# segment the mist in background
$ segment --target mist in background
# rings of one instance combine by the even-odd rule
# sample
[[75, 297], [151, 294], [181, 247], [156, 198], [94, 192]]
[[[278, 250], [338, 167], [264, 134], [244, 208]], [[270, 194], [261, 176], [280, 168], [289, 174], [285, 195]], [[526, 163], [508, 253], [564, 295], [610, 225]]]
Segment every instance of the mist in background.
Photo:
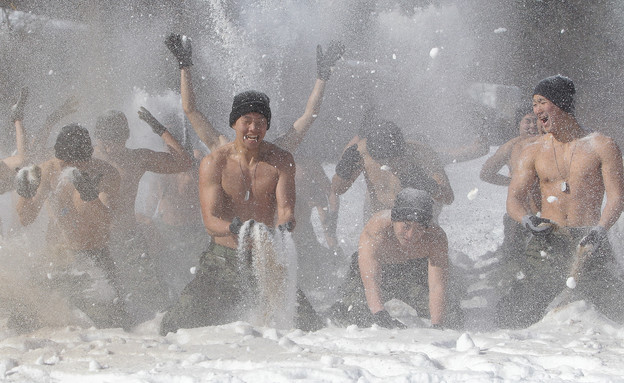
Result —
[[[30, 132], [35, 133], [51, 109], [73, 93], [81, 100], [78, 113], [68, 118], [92, 129], [96, 116], [108, 108], [127, 112], [135, 137], [150, 130], [136, 118], [136, 102], [179, 91], [179, 69], [162, 41], [169, 32], [183, 33], [193, 38], [193, 73], [199, 108], [224, 135], [233, 136], [226, 122], [234, 93], [253, 88], [268, 93], [275, 118], [268, 140], [286, 131], [303, 110], [316, 76], [316, 44], [327, 45], [331, 39], [343, 40], [347, 48], [344, 59], [339, 61], [328, 84], [322, 110], [300, 150], [334, 161], [345, 143], [357, 132], [365, 107], [376, 106], [381, 117], [396, 121], [408, 137], [424, 137], [437, 149], [471, 141], [477, 134], [486, 134], [496, 146], [516, 133], [511, 110], [517, 106], [528, 105], [533, 86], [543, 77], [559, 73], [571, 77], [577, 85], [577, 116], [587, 126], [604, 132], [623, 142], [620, 127], [623, 93], [621, 75], [624, 5], [616, 1], [492, 0], [436, 1], [380, 0], [314, 1], [250, 0], [244, 1], [210, 0], [165, 1], [123, 0], [112, 2], [63, 0], [2, 1], [0, 19], [0, 110], [7, 111], [22, 86], [30, 86], [31, 93], [25, 121]], [[6, 127], [1, 147], [6, 154], [14, 145], [7, 113], [0, 113], [0, 125]], [[160, 119], [170, 111], [151, 110]]]

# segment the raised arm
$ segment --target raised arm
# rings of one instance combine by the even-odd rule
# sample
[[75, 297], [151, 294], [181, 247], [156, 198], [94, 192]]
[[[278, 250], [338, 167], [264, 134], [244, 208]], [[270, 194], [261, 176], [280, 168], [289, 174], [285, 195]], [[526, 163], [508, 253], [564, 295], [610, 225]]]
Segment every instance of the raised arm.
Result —
[[336, 172], [332, 179], [331, 186], [332, 193], [333, 193], [339, 196], [345, 193], [351, 186], [364, 169], [364, 161], [359, 149], [359, 142], [361, 142], [360, 137], [354, 137], [348, 144], [336, 166]]
[[178, 62], [181, 75], [181, 79], [180, 88], [182, 100], [182, 107], [194, 130], [202, 142], [212, 151], [223, 144], [228, 142], [227, 138], [218, 132], [209, 121], [197, 108], [195, 95], [192, 83], [192, 79], [190, 67], [193, 65], [192, 60], [192, 50], [191, 39], [185, 36], [177, 34], [170, 34], [165, 41], [166, 46], [173, 54]]
[[316, 119], [322, 103], [326, 84], [330, 77], [332, 68], [344, 53], [345, 47], [341, 42], [336, 41], [332, 41], [324, 54], [321, 45], [317, 45], [317, 79], [314, 85], [312, 92], [309, 97], [303, 115], [297, 119], [291, 128], [282, 136], [274, 142], [291, 153], [295, 151], [302, 141], [311, 125]]
[[28, 97], [28, 88], [22, 88], [17, 103], [12, 106], [11, 111], [11, 117], [16, 130], [16, 154], [2, 160], [3, 163], [12, 171], [22, 166], [27, 156], [27, 151], [25, 133], [23, 122], [25, 105]]
[[153, 132], [161, 136], [168, 148], [168, 153], [161, 152], [145, 151], [150, 154], [143, 157], [146, 158], [146, 166], [147, 170], [157, 173], [162, 173], [167, 174], [180, 172], [190, 170], [192, 166], [192, 159], [190, 155], [182, 146], [152, 114], [145, 107], [140, 107], [138, 112], [139, 118], [147, 123], [151, 127]]

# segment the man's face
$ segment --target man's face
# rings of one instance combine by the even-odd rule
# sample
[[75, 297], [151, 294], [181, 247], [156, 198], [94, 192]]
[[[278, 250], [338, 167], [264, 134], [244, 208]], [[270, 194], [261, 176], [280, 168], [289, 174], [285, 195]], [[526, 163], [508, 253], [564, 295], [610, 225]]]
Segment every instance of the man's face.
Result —
[[268, 128], [267, 120], [262, 114], [255, 112], [250, 112], [238, 118], [233, 126], [233, 128], [236, 132], [237, 139], [241, 139], [244, 145], [250, 148], [257, 147], [264, 138]]
[[521, 136], [534, 136], [539, 134], [536, 115], [533, 113], [525, 114], [519, 124], [519, 132]]
[[423, 225], [416, 222], [410, 221], [398, 221], [392, 223], [394, 232], [397, 239], [401, 247], [407, 247], [412, 245], [420, 240], [423, 234], [426, 227]]
[[551, 101], [540, 95], [533, 95], [533, 110], [545, 133], [550, 133], [560, 125], [566, 113], [554, 104]]

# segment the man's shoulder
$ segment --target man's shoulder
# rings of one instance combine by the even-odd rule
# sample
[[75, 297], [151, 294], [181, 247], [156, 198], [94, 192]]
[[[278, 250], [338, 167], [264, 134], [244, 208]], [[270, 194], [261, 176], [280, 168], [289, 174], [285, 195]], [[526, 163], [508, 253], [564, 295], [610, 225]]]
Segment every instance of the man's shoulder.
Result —
[[294, 162], [294, 158], [291, 152], [288, 151], [273, 143], [264, 141], [263, 153], [268, 162], [276, 161], [281, 162], [281, 161]]
[[92, 157], [89, 168], [95, 170], [117, 174], [119, 173], [116, 167], [112, 164], [107, 161], [98, 158]]

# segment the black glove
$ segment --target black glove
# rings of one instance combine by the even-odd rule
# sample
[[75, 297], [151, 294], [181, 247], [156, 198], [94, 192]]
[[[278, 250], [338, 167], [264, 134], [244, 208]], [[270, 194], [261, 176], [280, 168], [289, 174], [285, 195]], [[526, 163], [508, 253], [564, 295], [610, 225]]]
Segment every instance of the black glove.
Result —
[[397, 174], [401, 183], [401, 188], [413, 188], [426, 191], [433, 197], [439, 194], [440, 186], [433, 178], [429, 176], [423, 168], [419, 166], [415, 166], [413, 167], [402, 167], [398, 169]]
[[74, 186], [79, 193], [82, 200], [86, 202], [92, 201], [98, 198], [99, 194], [99, 184], [104, 174], [99, 174], [92, 178], [87, 172], [82, 172], [78, 169], [74, 169], [73, 174], [73, 182]]
[[31, 166], [20, 169], [18, 172], [15, 180], [17, 193], [22, 197], [29, 199], [33, 198], [36, 194], [39, 185], [41, 180], [41, 169], [37, 166]]
[[555, 223], [551, 220], [535, 216], [536, 215], [525, 215], [522, 219], [522, 223], [525, 227], [531, 231], [533, 235], [540, 235], [545, 236], [549, 234], [553, 231], [555, 227]]
[[145, 107], [141, 106], [138, 112], [139, 118], [144, 121], [150, 126], [154, 133], [160, 136], [167, 130]]
[[345, 48], [344, 44], [338, 41], [331, 41], [329, 46], [324, 55], [321, 45], [317, 45], [317, 75], [319, 79], [327, 81], [329, 79], [331, 72], [331, 67], [335, 65], [336, 61], [344, 54]]
[[357, 148], [359, 147], [355, 144], [345, 150], [336, 166], [336, 174], [340, 177], [344, 179], [350, 179], [355, 173], [361, 169], [362, 163], [362, 157], [360, 153]]
[[11, 117], [13, 122], [18, 121], [22, 121], [24, 117], [24, 110], [27, 99], [29, 94], [29, 90], [27, 87], [23, 87], [20, 92], [19, 98], [16, 104], [11, 107]]
[[594, 226], [587, 235], [583, 237], [579, 243], [579, 246], [583, 247], [584, 246], [591, 245], [595, 247], [599, 246], [607, 237], [607, 231], [604, 227], [600, 226]]
[[234, 218], [229, 226], [229, 231], [234, 234], [238, 235], [242, 226], [243, 226], [243, 223], [239, 217], [234, 217]]
[[404, 329], [407, 328], [404, 324], [397, 320], [391, 317], [389, 313], [385, 309], [373, 314], [373, 322], [382, 327], [389, 328], [389, 329], [394, 328]]
[[192, 60], [192, 52], [191, 39], [185, 36], [177, 34], [171, 34], [165, 39], [165, 44], [167, 47], [173, 54], [176, 58], [179, 64], [180, 69], [191, 66], [193, 65]]
[[294, 230], [294, 226], [293, 222], [289, 221], [288, 222], [278, 225], [278, 230], [279, 230], [283, 233], [287, 231], [287, 232], [291, 232]]

